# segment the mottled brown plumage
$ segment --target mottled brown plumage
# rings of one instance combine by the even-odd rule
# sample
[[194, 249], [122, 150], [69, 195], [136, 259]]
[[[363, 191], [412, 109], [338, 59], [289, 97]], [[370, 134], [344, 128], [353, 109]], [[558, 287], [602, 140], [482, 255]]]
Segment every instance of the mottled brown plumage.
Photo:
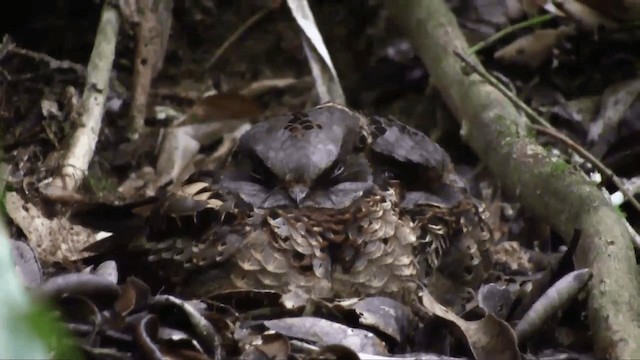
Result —
[[[464, 281], [477, 278], [482, 271], [482, 261], [489, 238], [479, 215], [478, 207], [453, 171], [448, 154], [424, 135], [392, 119], [369, 118], [338, 105], [326, 104], [307, 111], [277, 117], [258, 123], [242, 136], [228, 163], [217, 180], [189, 182], [152, 202], [145, 202], [144, 224], [128, 247], [138, 251], [169, 280], [179, 285], [185, 292], [201, 294], [222, 289], [272, 289], [283, 291], [297, 289], [318, 297], [343, 297], [373, 294], [397, 294], [407, 285], [424, 279], [438, 269]], [[442, 269], [441, 259], [456, 262], [452, 269]], [[91, 217], [92, 212], [84, 212], [80, 218]], [[115, 231], [115, 238], [127, 238]]]

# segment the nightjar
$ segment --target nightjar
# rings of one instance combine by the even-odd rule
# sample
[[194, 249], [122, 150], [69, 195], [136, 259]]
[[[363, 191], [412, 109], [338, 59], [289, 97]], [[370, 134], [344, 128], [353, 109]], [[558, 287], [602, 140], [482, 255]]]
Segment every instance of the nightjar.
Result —
[[[340, 105], [324, 104], [309, 110], [275, 117], [259, 122], [242, 135], [222, 171], [209, 179], [191, 179], [178, 188], [141, 202], [117, 206], [103, 205], [75, 212], [76, 221], [91, 227], [112, 232], [112, 236], [91, 246], [89, 250], [107, 254], [117, 248], [137, 254], [168, 281], [185, 293], [201, 295], [227, 289], [270, 289], [285, 291], [297, 289], [316, 297], [341, 297], [395, 294], [411, 283], [422, 282], [436, 270], [462, 281], [470, 281], [482, 275], [483, 258], [490, 239], [477, 204], [454, 171], [449, 156], [424, 134], [392, 119], [365, 116]], [[447, 269], [442, 269], [442, 259], [449, 259]], [[115, 223], [106, 219], [119, 218]]]

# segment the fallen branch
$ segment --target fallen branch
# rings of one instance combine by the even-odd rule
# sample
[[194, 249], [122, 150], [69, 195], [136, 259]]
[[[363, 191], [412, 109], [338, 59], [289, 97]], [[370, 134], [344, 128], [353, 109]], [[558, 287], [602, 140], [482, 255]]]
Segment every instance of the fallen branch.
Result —
[[[109, 80], [115, 54], [116, 43], [120, 20], [120, 16], [117, 9], [107, 0], [103, 7], [94, 45], [87, 69], [87, 77], [80, 109], [81, 114], [77, 114], [78, 126], [71, 139], [70, 146], [62, 163], [60, 175], [52, 180], [47, 190], [73, 191], [80, 185], [87, 172], [89, 164], [93, 156], [103, 117], [106, 97], [109, 92]], [[53, 196], [52, 191], [43, 191]]]
[[[522, 204], [549, 223], [568, 243], [576, 227], [582, 229], [583, 236], [575, 255], [577, 268], [590, 268], [593, 274], [589, 289], [588, 317], [598, 356], [610, 358], [640, 358], [640, 329], [638, 322], [640, 318], [640, 281], [630, 237], [622, 219], [599, 190], [580, 173], [570, 167], [560, 166], [528, 133], [527, 119], [521, 115], [509, 100], [492, 86], [476, 75], [465, 75], [461, 70], [463, 65], [453, 52], [468, 53], [468, 47], [453, 15], [442, 0], [421, 1], [417, 0], [394, 1], [388, 0], [386, 4], [391, 14], [404, 29], [430, 73], [432, 82], [438, 89], [460, 123], [462, 136], [486, 164], [505, 189], [515, 195]], [[477, 66], [482, 67], [476, 59], [471, 59]]]
[[18, 47], [9, 37], [8, 35], [5, 35], [3, 39], [2, 46], [6, 51], [6, 52], [20, 55], [34, 59], [34, 60], [46, 62], [52, 69], [74, 69], [79, 75], [84, 75], [86, 71], [82, 65], [66, 60], [58, 60], [44, 53], [36, 52], [31, 50]]

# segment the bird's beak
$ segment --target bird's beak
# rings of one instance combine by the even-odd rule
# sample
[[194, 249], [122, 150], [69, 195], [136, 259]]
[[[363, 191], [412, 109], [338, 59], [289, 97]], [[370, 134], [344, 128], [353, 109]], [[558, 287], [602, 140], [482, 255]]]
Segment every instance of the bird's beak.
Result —
[[289, 186], [288, 192], [291, 198], [295, 201], [297, 205], [300, 205], [301, 203], [305, 198], [309, 190], [308, 188], [302, 185], [294, 185], [290, 187]]

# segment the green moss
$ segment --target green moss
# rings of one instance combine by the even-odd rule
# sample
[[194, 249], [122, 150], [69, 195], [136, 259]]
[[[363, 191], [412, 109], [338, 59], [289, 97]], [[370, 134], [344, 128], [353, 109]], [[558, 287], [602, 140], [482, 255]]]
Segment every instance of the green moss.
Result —
[[551, 164], [550, 170], [551, 174], [559, 174], [565, 172], [570, 166], [568, 163], [562, 160], [553, 160]]
[[620, 206], [615, 206], [614, 208], [617, 213], [623, 218], [626, 218], [627, 216], [627, 214], [622, 210]]
[[89, 173], [85, 179], [87, 185], [89, 186], [90, 190], [96, 194], [101, 196], [105, 194], [115, 193], [118, 189], [118, 185], [116, 181], [110, 177], [102, 176], [95, 174]]

